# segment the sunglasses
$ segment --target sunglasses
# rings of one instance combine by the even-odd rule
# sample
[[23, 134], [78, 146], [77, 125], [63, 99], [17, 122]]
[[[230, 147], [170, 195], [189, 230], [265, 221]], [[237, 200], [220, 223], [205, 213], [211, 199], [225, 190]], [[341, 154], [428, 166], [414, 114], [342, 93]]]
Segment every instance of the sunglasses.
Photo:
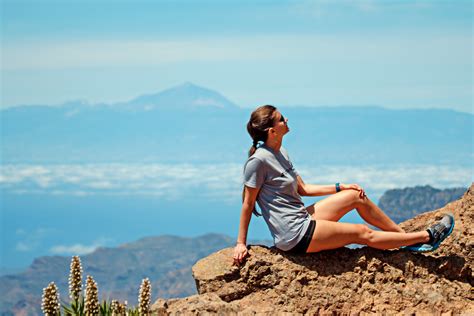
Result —
[[[284, 116], [282, 114], [278, 122], [282, 122], [285, 123], [286, 126], [286, 121]], [[270, 129], [268, 128], [264, 129], [266, 130]]]

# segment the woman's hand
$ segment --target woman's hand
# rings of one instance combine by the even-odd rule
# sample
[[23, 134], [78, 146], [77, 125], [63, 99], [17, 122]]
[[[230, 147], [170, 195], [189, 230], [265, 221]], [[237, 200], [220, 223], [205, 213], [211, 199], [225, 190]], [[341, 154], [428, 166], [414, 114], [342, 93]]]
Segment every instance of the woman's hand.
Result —
[[364, 189], [357, 184], [340, 184], [341, 191], [342, 190], [346, 190], [351, 189], [358, 190], [361, 198], [365, 198], [366, 196]]
[[234, 260], [234, 264], [239, 265], [241, 264], [244, 258], [248, 255], [248, 251], [246, 245], [243, 243], [237, 243], [234, 249], [234, 254], [233, 256]]

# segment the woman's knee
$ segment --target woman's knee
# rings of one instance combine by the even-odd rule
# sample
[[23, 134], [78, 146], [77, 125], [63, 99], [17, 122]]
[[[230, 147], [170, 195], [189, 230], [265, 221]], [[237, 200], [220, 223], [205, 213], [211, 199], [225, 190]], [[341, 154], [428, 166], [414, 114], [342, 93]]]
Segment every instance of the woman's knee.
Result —
[[371, 244], [374, 238], [374, 231], [366, 225], [362, 224], [356, 224], [357, 228], [356, 227], [357, 233], [357, 235], [362, 244]]
[[364, 200], [360, 195], [360, 191], [351, 189], [349, 190], [345, 190], [340, 193], [344, 193], [347, 200], [354, 205], [359, 204], [364, 202]]

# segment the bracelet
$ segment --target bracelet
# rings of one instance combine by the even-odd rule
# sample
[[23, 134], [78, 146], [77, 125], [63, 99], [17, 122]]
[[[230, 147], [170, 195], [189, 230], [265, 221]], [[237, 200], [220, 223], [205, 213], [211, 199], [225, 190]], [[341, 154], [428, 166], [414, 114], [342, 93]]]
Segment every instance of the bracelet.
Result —
[[336, 193], [341, 191], [340, 184], [341, 183], [337, 183], [335, 184], [336, 188]]

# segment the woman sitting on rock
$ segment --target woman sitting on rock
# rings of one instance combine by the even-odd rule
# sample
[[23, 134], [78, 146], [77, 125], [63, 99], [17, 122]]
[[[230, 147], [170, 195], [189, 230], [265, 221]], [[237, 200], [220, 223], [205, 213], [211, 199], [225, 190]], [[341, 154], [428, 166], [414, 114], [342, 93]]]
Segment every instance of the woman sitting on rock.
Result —
[[[379, 249], [389, 249], [403, 247], [408, 250], [425, 252], [437, 249], [440, 243], [451, 233], [454, 226], [454, 218], [450, 215], [446, 215], [438, 222], [424, 231], [407, 233], [395, 223], [367, 197], [363, 189], [357, 184], [316, 185], [304, 183], [290, 161], [287, 151], [282, 145], [283, 136], [289, 132], [288, 121], [274, 106], [266, 105], [258, 108], [253, 112], [247, 125], [248, 132], [253, 140], [253, 145], [249, 152], [249, 157], [244, 168], [244, 190], [238, 238], [234, 251], [234, 262], [239, 265], [247, 254], [246, 240], [249, 223], [253, 212], [258, 216], [263, 215], [273, 237], [275, 246], [282, 251], [293, 253], [309, 253], [342, 247], [353, 243], [365, 245]], [[368, 223], [383, 230], [378, 232], [362, 224], [339, 223], [339, 219], [352, 209], [356, 209], [360, 216]], [[319, 196], [334, 194], [307, 207], [303, 204], [301, 196]], [[254, 206], [257, 201], [262, 213], [258, 213]]]

